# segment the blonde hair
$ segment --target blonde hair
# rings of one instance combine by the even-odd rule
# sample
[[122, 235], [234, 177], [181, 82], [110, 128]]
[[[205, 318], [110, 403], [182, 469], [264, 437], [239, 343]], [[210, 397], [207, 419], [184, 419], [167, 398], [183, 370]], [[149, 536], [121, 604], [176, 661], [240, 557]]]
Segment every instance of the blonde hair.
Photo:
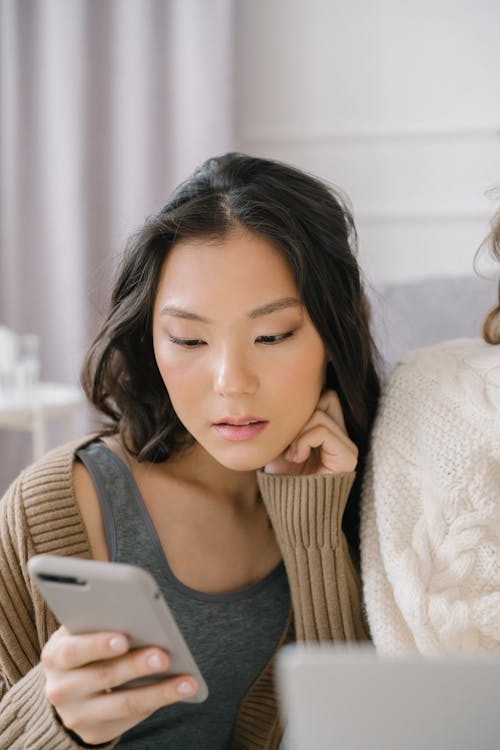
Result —
[[[500, 281], [498, 287], [498, 302], [488, 314], [483, 324], [482, 331], [482, 335], [485, 341], [490, 344], [500, 344]], [[489, 250], [494, 259], [500, 263], [500, 211], [498, 211], [492, 222], [492, 229], [485, 243], [489, 245]], [[483, 246], [480, 250], [484, 250]]]

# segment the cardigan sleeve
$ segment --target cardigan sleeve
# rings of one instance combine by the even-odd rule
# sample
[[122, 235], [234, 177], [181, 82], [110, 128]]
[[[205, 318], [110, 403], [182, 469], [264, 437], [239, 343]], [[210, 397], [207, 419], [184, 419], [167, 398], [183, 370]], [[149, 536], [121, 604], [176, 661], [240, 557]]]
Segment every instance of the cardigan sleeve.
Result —
[[297, 640], [362, 640], [368, 637], [361, 609], [360, 596], [360, 581], [350, 556], [347, 543], [341, 527], [343, 512], [355, 477], [354, 473], [295, 476], [269, 474], [258, 472], [259, 487], [282, 553], [289, 580]]
[[[58, 719], [55, 712], [45, 696], [45, 680], [39, 657], [44, 644], [59, 625], [31, 583], [27, 568], [29, 558], [38, 552], [50, 551], [64, 555], [64, 545], [71, 555], [76, 542], [76, 554], [85, 552], [84, 529], [69, 538], [67, 528], [71, 528], [71, 512], [65, 512], [75, 508], [71, 493], [68, 500], [66, 489], [50, 469], [48, 478], [27, 469], [10, 487], [0, 502], [0, 747], [12, 750], [75, 750], [83, 746], [73, 740]], [[105, 748], [112, 748], [114, 743], [109, 743]]]

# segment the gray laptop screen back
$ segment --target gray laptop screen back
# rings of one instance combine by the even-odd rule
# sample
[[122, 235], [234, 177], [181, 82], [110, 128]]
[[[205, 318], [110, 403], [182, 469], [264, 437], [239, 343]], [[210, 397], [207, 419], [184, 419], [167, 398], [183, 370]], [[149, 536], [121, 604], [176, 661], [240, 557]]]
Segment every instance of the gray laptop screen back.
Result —
[[285, 750], [500, 750], [500, 656], [424, 659], [420, 657], [407, 657], [399, 659], [378, 658], [372, 648], [356, 644], [347, 646], [294, 644], [281, 649], [278, 660], [278, 685], [282, 711], [286, 727]]

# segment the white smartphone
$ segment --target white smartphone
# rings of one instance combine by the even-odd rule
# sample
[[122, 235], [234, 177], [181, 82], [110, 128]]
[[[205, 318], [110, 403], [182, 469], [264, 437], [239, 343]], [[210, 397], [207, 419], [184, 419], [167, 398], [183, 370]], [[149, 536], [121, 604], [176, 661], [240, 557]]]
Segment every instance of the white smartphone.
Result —
[[34, 556], [27, 562], [30, 576], [59, 621], [73, 634], [109, 631], [124, 633], [129, 639], [132, 649], [150, 646], [160, 647], [169, 653], [169, 666], [166, 672], [148, 676], [129, 682], [124, 687], [140, 686], [179, 674], [189, 674], [196, 678], [199, 690], [185, 702], [203, 702], [208, 696], [208, 688], [164, 598], [153, 576], [142, 568], [132, 565], [42, 554]]

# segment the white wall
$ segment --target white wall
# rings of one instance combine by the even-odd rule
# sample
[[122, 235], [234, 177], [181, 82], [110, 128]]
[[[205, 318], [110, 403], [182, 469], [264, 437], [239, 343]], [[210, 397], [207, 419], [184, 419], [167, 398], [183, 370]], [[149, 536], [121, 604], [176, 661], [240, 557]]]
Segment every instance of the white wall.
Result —
[[500, 184], [500, 8], [499, 0], [421, 0], [411, 3], [392, 0], [240, 0], [236, 3], [237, 118], [237, 145], [242, 151], [289, 161], [337, 184], [350, 196], [360, 237], [360, 260], [372, 282], [406, 280], [430, 276], [471, 274], [474, 251], [487, 232], [488, 222], [500, 202], [484, 195], [487, 190]]

